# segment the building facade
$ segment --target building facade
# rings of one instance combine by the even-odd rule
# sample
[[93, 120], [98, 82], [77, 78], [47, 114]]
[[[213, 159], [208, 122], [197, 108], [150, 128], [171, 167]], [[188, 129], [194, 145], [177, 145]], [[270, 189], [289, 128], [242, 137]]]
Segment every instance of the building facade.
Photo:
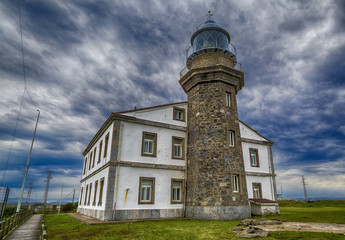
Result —
[[[188, 101], [116, 113], [112, 113], [85, 149], [78, 213], [104, 220], [166, 218], [175, 218], [184, 217], [198, 219], [227, 220], [247, 218], [251, 213], [250, 204], [254, 204], [256, 199], [265, 199], [265, 203], [276, 201], [275, 177], [272, 150], [272, 142], [238, 119], [236, 95], [244, 85], [243, 72], [235, 68], [237, 60], [235, 55], [229, 50], [230, 34], [209, 18], [191, 37], [192, 53], [187, 59], [187, 71], [182, 74], [179, 83], [187, 95]], [[275, 204], [272, 212], [278, 212]]]

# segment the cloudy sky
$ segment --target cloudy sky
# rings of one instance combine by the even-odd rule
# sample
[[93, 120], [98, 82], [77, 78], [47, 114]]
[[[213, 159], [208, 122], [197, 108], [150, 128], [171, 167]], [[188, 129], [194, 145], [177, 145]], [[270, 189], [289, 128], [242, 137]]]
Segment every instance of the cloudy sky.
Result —
[[48, 170], [53, 171], [49, 195], [49, 199], [59, 199], [61, 186], [64, 185], [64, 197], [69, 198], [73, 189], [79, 192], [82, 164], [82, 152], [111, 112], [151, 106], [186, 100], [186, 96], [178, 84], [179, 74], [185, 65], [185, 50], [193, 33], [206, 19], [207, 11], [211, 10], [214, 15], [214, 20], [228, 30], [237, 49], [238, 59], [242, 64], [245, 75], [245, 87], [238, 95], [238, 104], [240, 119], [274, 142], [274, 156], [278, 190], [282, 187], [286, 198], [303, 197], [301, 177], [306, 176], [308, 196], [312, 198], [345, 198], [345, 1], [318, 0], [308, 1], [269, 1], [231, 0], [225, 1], [171, 0], [87, 1], [21, 0], [22, 39], [25, 65], [23, 69], [19, 11], [19, 0], [2, 0], [0, 4], [0, 176], [1, 186], [11, 187], [10, 197], [18, 197], [39, 108], [41, 114], [33, 150], [27, 182], [33, 182], [32, 198], [42, 199]]

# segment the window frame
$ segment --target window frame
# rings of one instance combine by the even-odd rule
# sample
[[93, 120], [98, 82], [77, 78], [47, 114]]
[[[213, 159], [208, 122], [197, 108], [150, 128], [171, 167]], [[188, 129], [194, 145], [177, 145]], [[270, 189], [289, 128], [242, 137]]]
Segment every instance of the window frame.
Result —
[[[236, 145], [236, 136], [235, 131], [230, 129], [229, 131], [228, 129], [227, 139], [228, 137], [228, 145], [231, 147], [235, 147]], [[232, 145], [231, 143], [231, 135], [234, 137], [232, 139], [233, 143]]]
[[111, 134], [107, 133], [105, 137], [104, 146], [103, 158], [106, 158], [107, 156], [108, 147], [109, 141], [109, 135]]
[[101, 162], [102, 149], [103, 145], [102, 147], [103, 143], [103, 140], [101, 140], [99, 144], [99, 153], [97, 165], [98, 164]]
[[89, 193], [87, 205], [90, 206], [90, 202], [92, 190], [92, 183], [90, 183], [89, 186]]
[[86, 185], [85, 197], [84, 201], [84, 205], [87, 205], [87, 201], [88, 191], [88, 185]]
[[232, 93], [227, 91], [225, 93], [225, 106], [228, 107], [232, 107], [232, 101], [233, 103], [232, 98]]
[[[259, 156], [258, 149], [254, 148], [249, 148], [249, 153], [250, 163], [251, 167], [260, 167]], [[256, 161], [256, 165], [255, 166], [252, 162], [252, 151], [255, 152]]]
[[105, 177], [104, 177], [100, 179], [100, 188], [99, 197], [98, 204], [96, 205], [101, 206], [102, 206], [103, 195], [104, 187]]
[[79, 206], [83, 205], [82, 204], [83, 191], [83, 187], [81, 187], [81, 191], [80, 195]]
[[98, 180], [95, 181], [95, 182], [94, 197], [92, 205], [95, 206], [96, 204], [97, 192], [98, 184]]
[[[240, 185], [240, 175], [238, 174], [233, 174], [232, 177], [232, 189], [234, 193], [239, 193], [241, 192]], [[235, 178], [237, 178], [237, 181], [235, 181]]]
[[[262, 196], [262, 184], [258, 182], [252, 182], [253, 199], [260, 199], [264, 198]], [[259, 197], [261, 198], [255, 198], [255, 194], [254, 187], [256, 184], [259, 188], [259, 195], [260, 195]]]
[[[183, 108], [175, 107], [174, 105], [173, 110], [173, 120], [181, 121], [185, 122], [185, 109]], [[178, 118], [175, 117], [175, 111], [181, 111], [182, 113], [182, 119]]]
[[83, 175], [87, 174], [86, 173], [87, 165], [87, 157], [85, 157], [84, 160], [84, 166]]
[[[185, 158], [185, 138], [182, 137], [172, 136], [172, 153], [171, 155], [172, 159], [184, 160]], [[181, 140], [181, 157], [176, 157], [174, 153], [175, 153], [174, 142], [176, 140]]]
[[[154, 204], [155, 196], [155, 178], [149, 177], [139, 177], [139, 189], [138, 204]], [[142, 182], [143, 180], [147, 180], [152, 182], [151, 189], [151, 197], [150, 201], [146, 201], [141, 200], [142, 186]]]
[[91, 169], [92, 163], [91, 165], [93, 156], [93, 152], [92, 150], [89, 154], [89, 161], [90, 159], [89, 166], [89, 171]]
[[[142, 143], [141, 152], [141, 156], [152, 157], [156, 157], [157, 155], [157, 135], [156, 133], [148, 132], [143, 131], [142, 134]], [[144, 152], [145, 142], [145, 136], [148, 135], [153, 137], [153, 146], [152, 144], [153, 150], [152, 154], [150, 153], [146, 153]]]
[[[185, 182], [184, 184], [184, 179], [171, 179], [171, 181], [170, 202], [172, 204], [183, 204], [184, 202], [184, 188]], [[173, 188], [174, 190], [173, 183], [176, 182], [181, 182], [181, 189], [180, 198], [182, 199], [178, 200], [174, 200], [173, 197]]]
[[93, 157], [92, 168], [93, 168], [95, 164], [95, 160], [96, 152], [97, 147], [95, 147], [93, 151]]

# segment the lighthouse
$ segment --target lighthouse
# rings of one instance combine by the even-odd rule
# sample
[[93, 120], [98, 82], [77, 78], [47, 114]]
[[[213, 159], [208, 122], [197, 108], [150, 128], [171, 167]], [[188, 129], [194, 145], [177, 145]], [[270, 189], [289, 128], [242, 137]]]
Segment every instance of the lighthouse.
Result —
[[240, 131], [236, 97], [238, 92], [244, 87], [244, 73], [236, 68], [237, 60], [235, 53], [230, 47], [231, 38], [229, 33], [212, 19], [210, 12], [208, 18], [191, 37], [191, 46], [186, 57], [186, 71], [181, 76], [179, 82], [187, 96], [188, 115], [188, 129], [186, 191], [185, 213], [187, 218], [211, 220], [228, 220], [248, 218], [250, 213]]

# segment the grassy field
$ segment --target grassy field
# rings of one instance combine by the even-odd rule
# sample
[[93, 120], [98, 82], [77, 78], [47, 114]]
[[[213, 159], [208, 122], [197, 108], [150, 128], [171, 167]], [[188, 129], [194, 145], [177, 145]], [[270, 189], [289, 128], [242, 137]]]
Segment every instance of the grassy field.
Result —
[[[232, 227], [238, 225], [240, 221], [207, 221], [187, 220], [153, 221], [132, 223], [116, 224], [86, 225], [65, 214], [58, 215], [45, 215], [45, 223], [48, 228], [49, 240], [60, 239], [64, 240], [67, 239], [170, 239], [175, 240], [190, 239], [241, 239], [235, 237], [235, 233], [232, 232]], [[317, 203], [305, 203], [304, 205], [299, 202], [300, 207], [293, 203], [289, 203], [291, 207], [281, 207], [281, 215], [270, 218], [282, 218], [291, 221], [316, 222], [341, 223], [345, 223], [345, 202], [339, 205]], [[328, 233], [298, 232], [271, 232], [270, 237], [263, 239], [303, 239], [307, 240], [336, 239], [345, 239], [344, 235]], [[306, 206], [309, 204], [314, 204], [314, 206]]]
[[[63, 213], [59, 215], [46, 215], [45, 222], [48, 229], [48, 236], [50, 240], [59, 239], [63, 240], [72, 239], [107, 239], [111, 240], [120, 239], [167, 239], [172, 240], [225, 239], [238, 239], [232, 231], [232, 227], [238, 225], [239, 221], [207, 221], [185, 220], [156, 221], [119, 224], [85, 225]], [[316, 240], [320, 239], [345, 239], [345, 237], [338, 234], [326, 233], [296, 232], [272, 232], [270, 237], [264, 239], [268, 240], [273, 239], [303, 239], [308, 240], [312, 239]]]
[[334, 223], [345, 223], [345, 201], [315, 201], [311, 202], [297, 201], [279, 201], [280, 206], [280, 210], [281, 214], [277, 216], [271, 216], [266, 218], [285, 219], [288, 221], [309, 222]]

